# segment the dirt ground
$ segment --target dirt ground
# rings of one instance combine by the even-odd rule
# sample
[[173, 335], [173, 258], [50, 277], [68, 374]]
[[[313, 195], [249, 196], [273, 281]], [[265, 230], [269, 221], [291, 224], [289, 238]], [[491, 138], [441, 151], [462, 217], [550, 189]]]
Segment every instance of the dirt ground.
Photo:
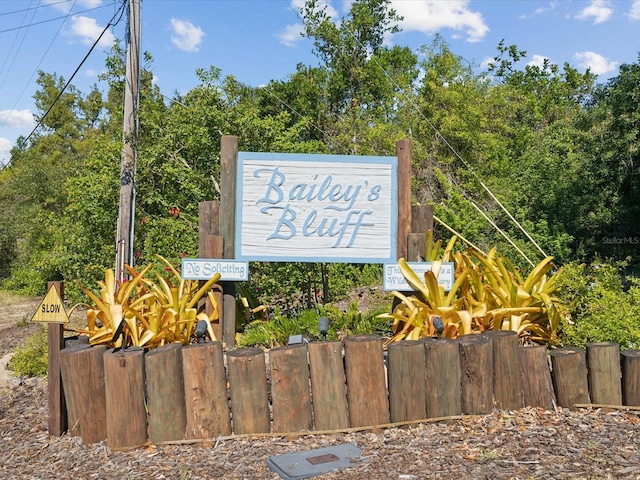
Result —
[[[268, 469], [266, 459], [278, 455], [352, 442], [362, 453], [351, 466], [316, 477], [326, 479], [507, 479], [640, 479], [640, 411], [591, 409], [545, 411], [540, 409], [527, 408], [512, 412], [495, 410], [491, 415], [467, 416], [446, 421], [428, 422], [373, 431], [348, 431], [329, 435], [247, 436], [222, 438], [199, 444], [151, 445], [128, 451], [113, 451], [103, 442], [85, 445], [79, 437], [67, 436], [49, 438], [47, 430], [47, 381], [18, 382], [13, 387], [0, 388], [0, 479], [244, 479], [278, 479], [282, 477]], [[12, 351], [40, 326], [28, 323], [41, 299], [28, 299], [0, 306], [0, 357]]]

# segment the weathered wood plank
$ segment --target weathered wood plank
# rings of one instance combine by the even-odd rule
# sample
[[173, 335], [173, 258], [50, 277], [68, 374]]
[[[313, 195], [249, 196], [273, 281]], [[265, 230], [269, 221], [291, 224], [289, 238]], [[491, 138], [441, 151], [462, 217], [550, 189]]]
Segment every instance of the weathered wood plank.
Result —
[[400, 422], [424, 419], [426, 410], [425, 360], [424, 342], [406, 340], [390, 344], [387, 349], [388, 355], [388, 379], [390, 414], [390, 422]]
[[552, 368], [552, 378], [558, 404], [563, 407], [571, 408], [576, 404], [590, 404], [587, 373], [586, 355], [584, 349], [577, 347], [565, 347], [550, 351], [550, 355]]
[[220, 436], [227, 436], [231, 434], [231, 424], [226, 375], [223, 356], [222, 346], [221, 342], [211, 342], [203, 344], [189, 345], [182, 348], [182, 363], [184, 382], [186, 418], [186, 439], [199, 439], [214, 438]]
[[284, 346], [269, 351], [269, 360], [271, 376], [272, 409], [273, 419], [273, 432], [297, 432], [311, 430], [313, 424], [312, 417], [310, 382], [310, 375], [308, 361], [307, 345], [303, 343]]
[[590, 397], [593, 403], [611, 405], [622, 405], [622, 393], [621, 374], [620, 355], [619, 344], [610, 342], [599, 342], [586, 344], [587, 367]]
[[462, 411], [466, 414], [483, 414], [490, 413], [493, 407], [493, 351], [491, 339], [484, 335], [470, 334], [459, 337], [462, 393]]
[[380, 336], [363, 334], [348, 336], [344, 339], [348, 408], [352, 427], [376, 425], [389, 423], [390, 419], [389, 405], [382, 345], [382, 340]]
[[329, 342], [313, 342], [308, 345], [314, 422], [316, 430], [331, 430], [344, 429], [349, 427], [344, 365], [342, 343], [337, 341]]
[[266, 371], [265, 353], [260, 349], [256, 348], [243, 348], [227, 352], [228, 377], [230, 392], [233, 432], [236, 434], [267, 433], [271, 430]]
[[130, 348], [126, 350], [106, 350], [103, 356], [105, 380], [105, 397], [107, 428], [107, 445], [114, 450], [140, 447], [147, 442], [147, 416], [145, 408], [145, 389], [144, 378], [145, 374], [144, 361], [144, 350], [140, 348]]
[[524, 398], [524, 402], [526, 406], [539, 407], [548, 410], [553, 410], [556, 404], [556, 400], [550, 371], [546, 345], [539, 345], [535, 346], [519, 347], [519, 353], [521, 372], [521, 376]]
[[462, 414], [462, 398], [461, 369], [459, 347], [459, 341], [446, 338], [437, 339], [429, 338], [422, 341], [424, 345], [425, 366], [426, 402], [426, 418], [437, 418]]
[[149, 440], [154, 443], [169, 441], [181, 440], [185, 438], [186, 426], [185, 394], [184, 389], [181, 344], [177, 343], [170, 343], [147, 352], [145, 360], [145, 368], [148, 414], [148, 432]]

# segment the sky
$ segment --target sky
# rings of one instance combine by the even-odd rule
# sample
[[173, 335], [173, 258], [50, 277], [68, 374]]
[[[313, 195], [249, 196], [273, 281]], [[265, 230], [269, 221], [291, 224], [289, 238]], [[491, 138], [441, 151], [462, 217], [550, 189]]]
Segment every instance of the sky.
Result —
[[[422, 45], [430, 45], [436, 34], [440, 34], [454, 54], [461, 56], [478, 71], [486, 69], [488, 61], [495, 56], [500, 41], [528, 52], [520, 64], [542, 64], [545, 58], [558, 65], [567, 63], [583, 72], [589, 67], [601, 84], [617, 75], [621, 64], [637, 63], [640, 52], [640, 0], [391, 0], [391, 5], [403, 19], [400, 24], [401, 32], [386, 39], [387, 45], [406, 46], [417, 52]], [[295, 72], [297, 63], [315, 67], [319, 64], [310, 39], [301, 36], [302, 26], [298, 9], [305, 0], [141, 0], [141, 51], [150, 53], [153, 58], [150, 69], [161, 92], [170, 98], [176, 92], [183, 94], [198, 85], [196, 69], [220, 68], [223, 76], [232, 75], [240, 82], [257, 87], [273, 80], [285, 80]], [[37, 89], [38, 71], [61, 76], [86, 96], [94, 84], [106, 94], [107, 86], [97, 78], [105, 69], [105, 59], [114, 41], [125, 42], [126, 16], [115, 17], [123, 0], [0, 0], [0, 164], [10, 161], [10, 150], [19, 136], [27, 136], [35, 129], [33, 96]], [[319, 0], [336, 21], [348, 12], [350, 0]], [[102, 33], [99, 43], [91, 48]]]

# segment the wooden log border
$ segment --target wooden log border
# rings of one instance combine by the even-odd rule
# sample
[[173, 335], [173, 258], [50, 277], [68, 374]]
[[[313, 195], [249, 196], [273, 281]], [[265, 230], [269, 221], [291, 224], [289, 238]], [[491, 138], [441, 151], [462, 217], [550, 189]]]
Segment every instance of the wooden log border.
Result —
[[[587, 360], [585, 353], [593, 349], [617, 352], [617, 344], [588, 346], [588, 350], [568, 347], [548, 351], [544, 346], [508, 348], [500, 354], [495, 334], [473, 334], [456, 339], [426, 339], [389, 345], [385, 357], [382, 337], [375, 335], [354, 335], [338, 341], [285, 346], [268, 352], [269, 366], [266, 351], [256, 348], [239, 348], [223, 353], [221, 342], [187, 346], [173, 344], [157, 351], [144, 352], [140, 349], [116, 352], [97, 347], [62, 352], [65, 389], [70, 399], [65, 416], [78, 416], [76, 401], [83, 387], [74, 383], [87, 383], [86, 375], [65, 369], [74, 355], [103, 355], [104, 362], [95, 361], [91, 371], [105, 381], [105, 393], [94, 390], [91, 395], [103, 395], [107, 413], [103, 438], [94, 431], [87, 443], [105, 440], [111, 449], [135, 448], [147, 443], [197, 442], [232, 436], [292, 434], [373, 428], [391, 425], [490, 413], [492, 409], [517, 410], [522, 406], [548, 409], [596, 407], [606, 400], [609, 408], [638, 409], [640, 401], [640, 350], [623, 351], [620, 366], [610, 352]], [[506, 352], [516, 352], [519, 362], [508, 368], [512, 379], [521, 391], [505, 395], [504, 386], [496, 388], [495, 371], [505, 374], [502, 356]], [[159, 396], [162, 389], [153, 382], [153, 368], [176, 377], [170, 394]], [[183, 420], [176, 422], [174, 412], [185, 412], [189, 421], [186, 429]], [[153, 396], [160, 399], [163, 418], [149, 418], [159, 411]], [[508, 335], [498, 335], [500, 339], [512, 340]], [[515, 403], [505, 402], [505, 398], [515, 398]], [[80, 434], [86, 435], [80, 420]], [[520, 381], [513, 380], [520, 370]], [[472, 358], [474, 350], [481, 360]]]

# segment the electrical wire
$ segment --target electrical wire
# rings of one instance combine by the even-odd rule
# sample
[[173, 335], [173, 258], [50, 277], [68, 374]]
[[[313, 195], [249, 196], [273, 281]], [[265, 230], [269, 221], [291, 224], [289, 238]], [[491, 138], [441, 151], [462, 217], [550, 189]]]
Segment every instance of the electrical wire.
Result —
[[[18, 27], [14, 27], [2, 30], [0, 30], [0, 34], [23, 29], [24, 28], [28, 28], [32, 26], [39, 25], [67, 18], [69, 14], [36, 22], [33, 22], [26, 25], [22, 25]], [[111, 3], [92, 8], [74, 12], [74, 15], [93, 11], [114, 5], [116, 2]], [[26, 11], [39, 8], [40, 7], [33, 7], [28, 9], [23, 9]]]
[[[471, 166], [457, 151], [443, 135], [439, 130], [426, 116], [412, 98], [409, 97], [374, 56], [371, 56], [371, 58], [380, 69], [388, 81], [396, 88], [399, 93], [422, 118], [427, 124], [444, 143], [449, 150], [458, 158], [483, 188], [497, 204], [519, 228], [524, 234], [541, 253], [546, 259], [547, 255], [545, 252], [493, 193]], [[507, 240], [529, 263], [533, 265], [531, 261], [499, 227], [493, 222], [471, 201], [467, 199], [483, 216], [500, 234], [504, 236]], [[341, 25], [360, 47], [365, 48], [359, 38], [350, 30], [345, 25]], [[304, 23], [299, 10], [297, 12], [298, 18]]]
[[[54, 36], [28, 80], [24, 82], [24, 86], [22, 90], [18, 96], [13, 106], [10, 110], [6, 120], [8, 123], [8, 120], [15, 111], [16, 107], [27, 89], [31, 83], [31, 81], [38, 71], [40, 66], [50, 50], [63, 27], [67, 20], [71, 14], [71, 11], [76, 4], [77, 0], [73, 0], [74, 4], [69, 11], [68, 15], [66, 16], [64, 21], [60, 25]], [[1, 91], [4, 83], [0, 87]]]
[[[88, 58], [109, 28], [118, 24], [121, 19], [124, 12], [124, 7], [126, 6], [126, 2], [122, 2], [121, 6], [108, 23], [75, 70], [69, 79], [60, 91], [47, 110], [39, 120], [36, 125], [23, 141], [25, 145], [31, 137], [38, 129], [46, 117], [54, 107], [84, 63], [85, 63]], [[12, 160], [11, 158], [3, 168], [4, 169], [11, 165]], [[114, 23], [113, 23], [117, 16], [121, 17]]]

